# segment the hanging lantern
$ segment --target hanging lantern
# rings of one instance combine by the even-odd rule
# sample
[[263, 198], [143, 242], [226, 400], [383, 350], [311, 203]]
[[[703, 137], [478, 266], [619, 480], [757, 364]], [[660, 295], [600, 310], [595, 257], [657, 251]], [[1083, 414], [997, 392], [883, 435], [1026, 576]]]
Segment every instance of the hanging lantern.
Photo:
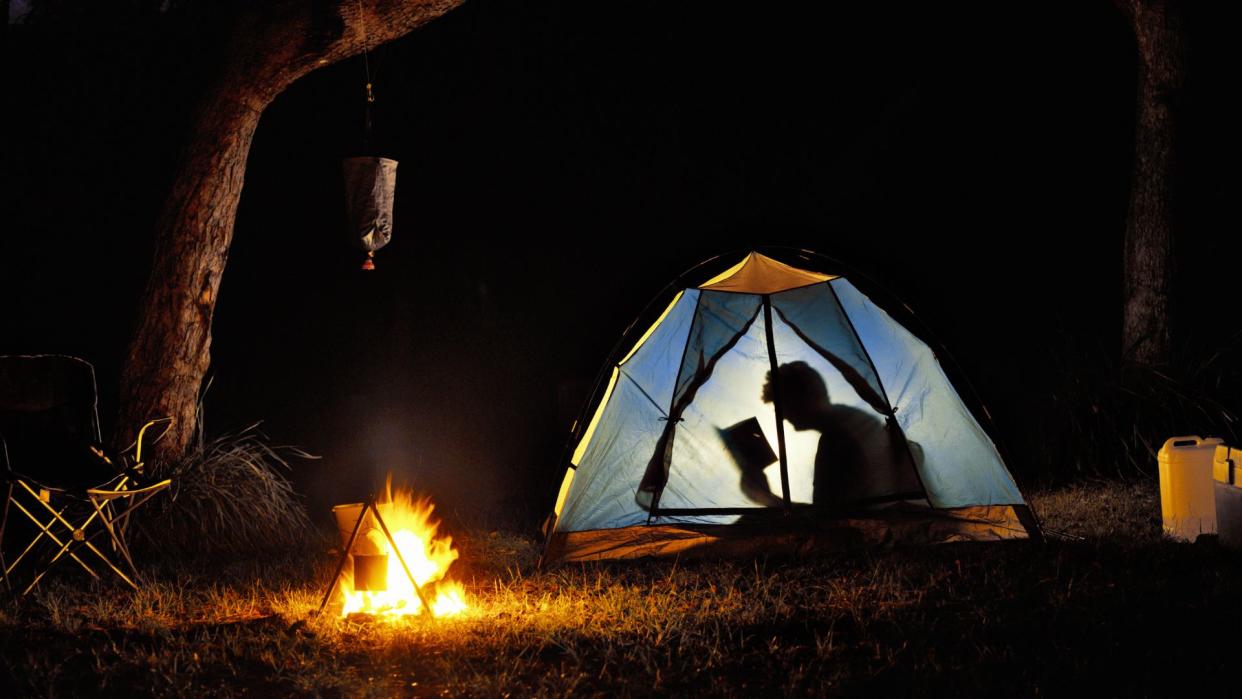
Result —
[[343, 159], [343, 170], [347, 208], [347, 222], [352, 239], [368, 254], [361, 267], [365, 270], [374, 270], [374, 252], [388, 243], [392, 237], [393, 205], [395, 193], [397, 160], [379, 157], [352, 157]]

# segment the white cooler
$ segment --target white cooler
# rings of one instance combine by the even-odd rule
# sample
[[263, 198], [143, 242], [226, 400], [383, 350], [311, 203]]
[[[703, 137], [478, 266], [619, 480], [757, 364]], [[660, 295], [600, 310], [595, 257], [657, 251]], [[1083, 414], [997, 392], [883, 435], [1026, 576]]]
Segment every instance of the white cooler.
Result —
[[1216, 502], [1214, 493], [1213, 462], [1216, 448], [1224, 443], [1222, 439], [1188, 436], [1169, 438], [1158, 452], [1158, 460], [1161, 506], [1164, 532], [1174, 538], [1192, 542], [1201, 534], [1215, 534], [1217, 530]]
[[1215, 450], [1213, 465], [1215, 511], [1220, 545], [1231, 549], [1242, 550], [1242, 452], [1224, 445], [1218, 445]]

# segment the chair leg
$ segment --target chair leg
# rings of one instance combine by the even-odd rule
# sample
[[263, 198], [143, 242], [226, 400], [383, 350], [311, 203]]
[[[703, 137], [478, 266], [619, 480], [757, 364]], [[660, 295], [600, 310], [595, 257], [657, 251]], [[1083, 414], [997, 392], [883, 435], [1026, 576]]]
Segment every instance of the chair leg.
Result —
[[[14, 500], [14, 504], [20, 509], [22, 514], [25, 514], [27, 519], [33, 521], [39, 530], [39, 534], [36, 534], [34, 539], [30, 539], [30, 544], [26, 544], [26, 548], [20, 552], [17, 556], [5, 570], [5, 574], [15, 568], [27, 554], [34, 549], [47, 534], [46, 524], [42, 521], [38, 519], [19, 503]], [[60, 541], [57, 541], [56, 545], [60, 545]], [[62, 514], [66, 510], [61, 510]]]
[[[116, 528], [120, 531], [119, 537], [123, 540], [125, 535], [125, 528], [124, 523], [116, 523], [114, 508], [112, 500], [103, 500], [101, 516], [117, 524]], [[122, 491], [128, 490], [127, 485], [130, 477], [124, 476], [118, 483], [116, 489]], [[117, 547], [114, 541], [114, 550]], [[94, 498], [92, 497], [92, 504], [94, 504]]]
[[159, 493], [160, 491], [145, 494], [138, 498], [133, 500], [125, 509], [120, 511], [112, 520], [114, 525], [118, 525], [123, 533], [128, 523], [128, 518], [131, 513], [143, 504]]
[[113, 527], [119, 534], [113, 534], [114, 547], [118, 548], [126, 559], [136, 579], [139, 575], [129, 550], [125, 534], [130, 514], [160, 492], [156, 490], [137, 497], [131, 496], [131, 502], [123, 509], [119, 509], [110, 521]]
[[[96, 548], [89, 539], [84, 539], [80, 544], [92, 552], [128, 584], [135, 589], [139, 589], [136, 583], [115, 566], [112, 561]], [[91, 568], [74, 553], [68, 549], [70, 545], [62, 544], [51, 532], [49, 528], [43, 528], [47, 535], [63, 547], [52, 562], [60, 558], [66, 552], [85, 569], [97, 578], [99, 577]], [[40, 504], [51, 513], [58, 522], [72, 533], [80, 531], [82, 527], [75, 527], [58, 512], [47, 503], [39, 499]], [[89, 524], [98, 514], [91, 514], [83, 524], [83, 527]], [[33, 516], [22, 507], [20, 502], [14, 502], [33, 520]], [[23, 483], [27, 490], [31, 490]], [[75, 541], [71, 537], [70, 542]]]
[[6, 590], [11, 596], [12, 592], [9, 575], [9, 569], [4, 556], [4, 535], [7, 523], [13, 491], [13, 484], [10, 482], [8, 486], [3, 515], [0, 519], [0, 581], [2, 579]]
[[75, 543], [80, 547], [84, 547], [90, 551], [119, 577], [135, 590], [140, 589], [138, 585], [87, 539], [80, 542], [71, 539], [64, 544], [62, 549], [45, 568], [40, 577], [66, 552], [85, 569], [97, 579], [100, 579], [98, 575], [70, 549]]
[[[34, 537], [23, 551], [3, 570], [6, 574], [17, 566], [21, 561], [39, 542], [47, 533], [44, 523], [37, 519], [16, 500], [10, 499], [10, 502], [18, 507], [40, 530], [38, 534]], [[6, 510], [9, 503], [6, 501]], [[63, 514], [64, 509], [60, 510]]]
[[[74, 553], [68, 550], [68, 545], [61, 542], [51, 530], [51, 526], [57, 519], [72, 532], [73, 528], [54, 510], [49, 509], [54, 516], [54, 520], [50, 520], [45, 524], [28, 511], [19, 501], [13, 499], [13, 503], [23, 513], [39, 528], [40, 532], [21, 556], [25, 556], [42, 537], [46, 535], [58, 546], [63, 548], [52, 561], [53, 562], [66, 552], [80, 565], [95, 577], [99, 577], [91, 568]], [[17, 565], [21, 557], [10, 565], [14, 567]]]
[[[102, 508], [93, 496], [89, 498], [93, 508], [100, 517], [101, 521], [112, 540], [114, 551], [118, 551], [122, 556], [128, 565], [132, 575], [137, 579], [138, 573], [127, 547], [124, 542], [118, 535], [111, 522]], [[110, 506], [111, 502], [105, 502], [104, 507]]]
[[66, 552], [98, 581], [100, 576], [96, 573], [70, 550], [75, 540], [71, 538], [61, 545], [57, 538], [49, 532], [48, 536], [54, 541], [58, 543], [61, 547], [57, 553], [43, 568], [21, 594], [23, 597], [35, 588], [40, 581], [52, 568], [55, 564]]
[[[10, 484], [3, 515], [0, 519], [0, 541], [1, 543], [11, 505], [15, 507], [37, 526], [38, 533], [18, 558], [9, 563], [0, 552], [0, 568], [5, 586], [12, 592], [11, 573], [21, 561], [29, 555], [45, 536], [59, 548], [49, 560], [42, 557], [36, 564], [40, 569], [34, 579], [21, 594], [26, 595], [35, 588], [50, 569], [66, 554], [97, 580], [101, 577], [79, 554], [83, 548], [90, 551], [122, 580], [135, 590], [141, 589], [135, 580], [140, 577], [123, 535], [123, 527], [132, 511], [155, 495], [158, 490], [140, 495], [87, 496], [93, 510], [77, 527], [65, 517], [67, 508], [55, 509], [26, 483], [20, 480]], [[40, 507], [51, 517], [45, 523], [13, 495], [18, 484], [40, 505], [31, 507], [38, 511]], [[94, 542], [106, 532], [112, 543], [113, 557], [106, 556]], [[53, 531], [58, 524], [69, 532], [64, 540]], [[124, 496], [128, 503], [123, 509], [112, 501]], [[97, 517], [101, 523], [89, 535], [85, 532], [95, 521]], [[123, 562], [113, 560], [118, 551]]]
[[[85, 537], [80, 541], [72, 539], [66, 542], [61, 552], [48, 564], [48, 568], [66, 551], [71, 547], [84, 547], [93, 553], [106, 565], [124, 581], [136, 590], [140, 589], [138, 585], [97, 548], [91, 543], [106, 531], [102, 529], [96, 529], [93, 533]], [[74, 554], [69, 555], [99, 580], [99, 576]]]
[[138, 585], [97, 548], [92, 544], [89, 538], [78, 543], [85, 547], [93, 553], [116, 574], [120, 577], [135, 590], [139, 589]]

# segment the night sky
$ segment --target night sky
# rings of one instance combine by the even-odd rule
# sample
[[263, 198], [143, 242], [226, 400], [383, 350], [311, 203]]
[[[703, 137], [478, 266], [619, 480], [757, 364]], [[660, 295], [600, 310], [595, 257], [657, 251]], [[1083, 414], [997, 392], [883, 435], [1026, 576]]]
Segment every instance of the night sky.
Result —
[[[324, 459], [296, 464], [295, 482], [320, 520], [330, 503], [362, 495], [388, 469], [435, 495], [446, 510], [497, 517], [548, 509], [563, 467], [558, 461], [571, 422], [621, 332], [676, 275], [708, 257], [730, 253], [692, 280], [701, 281], [758, 245], [787, 245], [817, 249], [868, 275], [914, 308], [956, 358], [992, 409], [1019, 480], [1038, 478], [1022, 464], [1023, 445], [1041, 439], [1030, 415], [1047, 408], [1043, 368], [1052, 354], [1108, 355], [1119, 344], [1121, 251], [1132, 157], [1136, 56], [1125, 22], [1108, 1], [846, 10], [823, 3], [722, 8], [718, 3], [471, 1], [447, 16], [372, 54], [379, 153], [399, 160], [394, 242], [377, 254], [378, 271], [364, 275], [345, 229], [339, 158], [360, 150], [363, 62], [355, 58], [299, 80], [266, 111], [253, 145], [231, 255], [216, 311], [206, 421], [210, 434], [261, 421], [275, 442], [300, 445]], [[0, 353], [66, 352], [92, 359], [99, 369], [104, 423], [113, 417], [118, 371], [149, 261], [150, 240], [199, 73], [192, 33], [155, 13], [9, 28], [5, 50], [6, 129], [0, 270]], [[1193, 6], [1187, 16], [1188, 84], [1179, 101], [1176, 322], [1179, 347], [1209, 346], [1236, 331], [1210, 325], [1236, 293], [1217, 269], [1235, 252], [1237, 114], [1224, 108], [1232, 60], [1223, 17]]]

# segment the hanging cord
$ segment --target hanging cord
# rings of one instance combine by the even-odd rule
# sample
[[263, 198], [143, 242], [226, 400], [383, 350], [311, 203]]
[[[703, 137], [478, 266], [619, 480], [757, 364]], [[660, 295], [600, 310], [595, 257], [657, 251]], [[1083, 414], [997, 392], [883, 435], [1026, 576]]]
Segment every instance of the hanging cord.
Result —
[[365, 104], [364, 123], [363, 146], [364, 150], [369, 149], [372, 135], [374, 118], [373, 107], [375, 100], [369, 62], [368, 37], [365, 24], [365, 13], [363, 7], [362, 0], [358, 0], [360, 33], [362, 34], [362, 42], [364, 63], [365, 85]]
[[[364, 63], [365, 85], [364, 125], [362, 144], [364, 154], [370, 150], [373, 132], [374, 117], [373, 108], [375, 100], [369, 62], [368, 37], [365, 24], [365, 12], [363, 7], [362, 0], [358, 0], [360, 33], [362, 34], [362, 43]], [[361, 266], [363, 271], [374, 271], [374, 250], [369, 250]]]

